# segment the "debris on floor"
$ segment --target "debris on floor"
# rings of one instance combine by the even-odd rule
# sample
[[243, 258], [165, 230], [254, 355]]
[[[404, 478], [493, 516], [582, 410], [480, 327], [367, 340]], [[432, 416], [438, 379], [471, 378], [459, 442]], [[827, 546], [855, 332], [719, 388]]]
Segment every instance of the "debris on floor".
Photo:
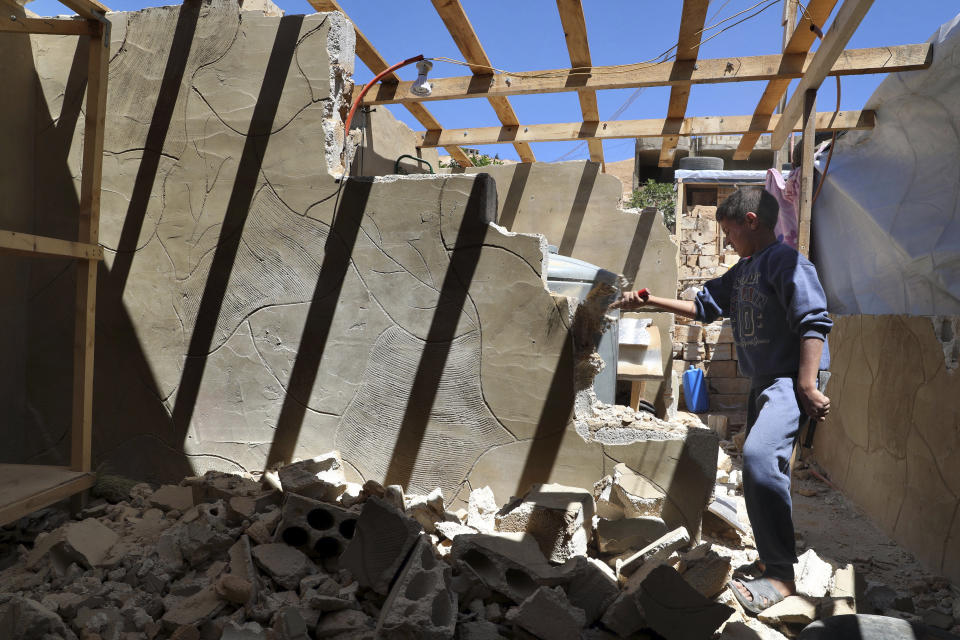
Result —
[[[466, 509], [450, 513], [439, 490], [425, 496], [405, 495], [399, 486], [347, 483], [337, 451], [290, 464], [259, 479], [214, 472], [160, 488], [136, 484], [124, 501], [93, 503], [72, 520], [56, 509], [46, 509], [0, 531], [0, 637], [27, 640], [57, 638], [81, 640], [284, 640], [389, 638], [469, 639], [758, 638], [796, 637], [809, 624], [851, 614], [882, 614], [908, 626], [960, 631], [960, 592], [946, 580], [917, 573], [913, 583], [885, 583], [861, 561], [842, 562], [814, 549], [800, 513], [798, 530], [807, 547], [796, 565], [798, 592], [753, 618], [745, 613], [725, 586], [735, 571], [749, 572], [756, 555], [742, 504], [737, 445], [724, 440], [715, 495], [722, 508], [706, 512], [701, 536], [682, 527], [670, 531], [662, 518], [665, 492], [621, 464], [589, 490], [543, 483], [498, 508], [489, 487], [474, 489]], [[796, 480], [799, 495], [821, 502], [835, 494], [801, 463]], [[865, 579], [866, 589], [856, 598], [855, 570]]]

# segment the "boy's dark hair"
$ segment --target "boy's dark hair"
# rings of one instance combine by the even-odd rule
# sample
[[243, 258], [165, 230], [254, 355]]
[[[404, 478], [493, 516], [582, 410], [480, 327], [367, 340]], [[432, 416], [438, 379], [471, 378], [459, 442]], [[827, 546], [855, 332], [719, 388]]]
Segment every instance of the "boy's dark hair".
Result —
[[779, 205], [775, 197], [762, 188], [741, 188], [734, 191], [716, 210], [716, 220], [728, 219], [737, 222], [743, 222], [747, 212], [754, 212], [760, 221], [771, 230], [775, 228], [778, 219]]

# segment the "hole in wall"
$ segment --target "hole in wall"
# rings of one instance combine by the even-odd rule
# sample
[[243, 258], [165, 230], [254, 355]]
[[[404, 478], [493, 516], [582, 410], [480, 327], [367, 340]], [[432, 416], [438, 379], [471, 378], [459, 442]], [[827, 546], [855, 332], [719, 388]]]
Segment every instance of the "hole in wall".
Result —
[[322, 508], [317, 508], [310, 511], [307, 515], [307, 523], [313, 528], [321, 531], [331, 528], [334, 524], [335, 520], [333, 514], [327, 510]]
[[284, 530], [281, 535], [281, 539], [287, 544], [293, 546], [301, 546], [307, 544], [309, 541], [309, 534], [305, 529], [295, 526], [291, 526]]
[[330, 558], [339, 556], [341, 549], [341, 543], [335, 538], [327, 536], [321, 538], [315, 543], [313, 548], [315, 553], [321, 558]]
[[340, 523], [338, 529], [341, 535], [348, 540], [353, 538], [355, 532], [356, 526], [356, 519], [346, 519]]

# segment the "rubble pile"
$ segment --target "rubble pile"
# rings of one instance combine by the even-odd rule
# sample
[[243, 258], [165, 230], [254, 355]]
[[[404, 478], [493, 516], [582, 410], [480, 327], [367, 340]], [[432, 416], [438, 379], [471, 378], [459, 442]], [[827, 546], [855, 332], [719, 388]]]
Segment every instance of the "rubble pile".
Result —
[[[696, 531], [668, 527], [662, 518], [663, 505], [671, 499], [658, 487], [620, 463], [590, 490], [545, 483], [499, 507], [488, 487], [473, 490], [465, 507], [451, 513], [438, 490], [426, 496], [405, 495], [401, 487], [346, 482], [339, 454], [334, 452], [285, 466], [258, 479], [216, 472], [184, 479], [179, 486], [135, 485], [126, 501], [90, 505], [73, 521], [45, 510], [36, 517], [49, 529], [5, 559], [0, 577], [0, 637], [27, 640], [71, 639], [80, 640], [284, 640], [393, 638], [486, 640], [490, 639], [719, 638], [793, 636], [814, 619], [855, 611], [852, 566], [836, 569], [808, 549], [797, 565], [799, 595], [784, 600], [755, 619], [745, 616], [725, 587], [734, 570], [755, 560], [748, 531], [707, 514], [701, 542]], [[721, 453], [716, 497], [738, 496], [738, 478], [730, 457]], [[899, 592], [873, 584], [866, 597], [879, 610], [906, 606]], [[933, 622], [947, 629], [946, 596], [936, 603], [944, 618]]]

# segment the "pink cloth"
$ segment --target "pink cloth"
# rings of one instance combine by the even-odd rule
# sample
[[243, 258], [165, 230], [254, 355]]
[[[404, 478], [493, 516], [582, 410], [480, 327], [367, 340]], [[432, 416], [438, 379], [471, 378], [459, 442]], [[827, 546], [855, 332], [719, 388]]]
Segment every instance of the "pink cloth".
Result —
[[771, 168], [767, 172], [765, 189], [776, 198], [779, 204], [779, 216], [774, 232], [778, 239], [795, 249], [798, 248], [798, 217], [797, 206], [799, 201], [800, 187], [800, 169], [792, 170], [786, 182], [779, 170]]

